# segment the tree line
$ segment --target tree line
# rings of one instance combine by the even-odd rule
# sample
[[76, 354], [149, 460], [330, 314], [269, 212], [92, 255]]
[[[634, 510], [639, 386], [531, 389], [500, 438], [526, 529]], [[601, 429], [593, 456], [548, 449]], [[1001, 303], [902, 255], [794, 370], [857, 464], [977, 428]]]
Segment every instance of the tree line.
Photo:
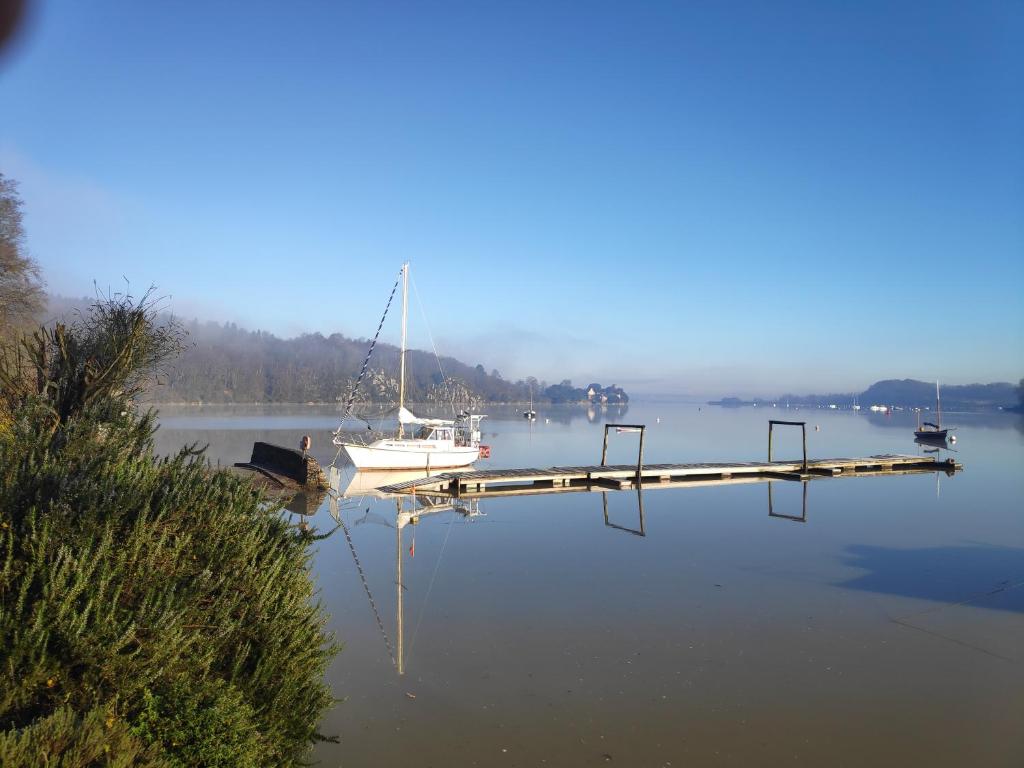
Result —
[[[399, 347], [378, 342], [365, 375], [355, 387], [370, 342], [337, 334], [307, 333], [287, 340], [262, 330], [249, 330], [234, 324], [194, 320], [180, 323], [185, 333], [185, 351], [160, 375], [158, 385], [150, 387], [145, 397], [153, 403], [260, 403], [347, 402], [352, 395], [356, 403], [392, 403], [398, 400]], [[498, 370], [487, 371], [482, 364], [470, 365], [450, 357], [439, 357], [421, 350], [406, 351], [406, 398], [408, 402], [469, 405], [488, 403], [544, 403], [597, 402], [626, 403], [629, 398], [622, 388], [595, 383], [578, 388], [568, 379], [553, 385], [531, 376], [513, 381], [505, 379]], [[51, 296], [48, 314], [67, 317], [86, 301]]]

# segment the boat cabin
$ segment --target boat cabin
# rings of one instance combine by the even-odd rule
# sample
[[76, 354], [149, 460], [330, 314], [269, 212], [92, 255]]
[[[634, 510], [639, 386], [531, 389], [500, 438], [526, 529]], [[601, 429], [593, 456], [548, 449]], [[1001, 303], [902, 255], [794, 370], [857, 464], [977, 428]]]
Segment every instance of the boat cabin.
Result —
[[480, 425], [483, 415], [467, 414], [445, 424], [423, 424], [415, 433], [413, 437], [418, 440], [444, 442], [456, 446], [471, 446], [479, 444], [481, 438]]
[[452, 427], [438, 427], [430, 425], [423, 425], [414, 435], [415, 439], [425, 440], [448, 441], [454, 441], [455, 438]]

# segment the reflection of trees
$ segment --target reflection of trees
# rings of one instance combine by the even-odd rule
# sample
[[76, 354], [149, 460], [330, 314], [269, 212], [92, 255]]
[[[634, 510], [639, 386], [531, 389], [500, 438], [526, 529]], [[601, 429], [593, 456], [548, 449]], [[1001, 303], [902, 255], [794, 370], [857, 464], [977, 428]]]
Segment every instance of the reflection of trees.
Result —
[[[963, 426], [967, 426], [1000, 429], [1021, 428], [1021, 417], [1010, 413], [985, 411], [965, 412], [946, 411], [944, 407], [943, 412], [943, 426], [956, 426], [958, 418]], [[896, 412], [890, 415], [873, 412], [860, 412], [859, 418], [866, 418], [872, 426], [883, 428], [895, 428], [901, 430], [912, 428], [916, 425], [916, 413], [907, 410]], [[923, 412], [922, 417], [927, 419], [928, 412]]]

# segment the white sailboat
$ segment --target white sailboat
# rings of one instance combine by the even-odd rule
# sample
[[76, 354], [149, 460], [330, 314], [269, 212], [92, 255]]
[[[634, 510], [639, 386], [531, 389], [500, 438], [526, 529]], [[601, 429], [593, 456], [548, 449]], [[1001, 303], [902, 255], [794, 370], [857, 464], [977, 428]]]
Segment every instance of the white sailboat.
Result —
[[[418, 418], [405, 407], [405, 367], [407, 332], [409, 263], [404, 263], [402, 269], [403, 296], [399, 394], [398, 427], [395, 437], [381, 439], [365, 444], [343, 435], [340, 427], [334, 434], [333, 443], [344, 449], [353, 465], [360, 470], [417, 470], [429, 473], [434, 470], [467, 467], [479, 458], [489, 456], [489, 447], [480, 445], [480, 424], [485, 415], [464, 413], [454, 420]], [[411, 435], [405, 435], [407, 426]]]
[[530, 390], [530, 402], [529, 409], [523, 412], [523, 416], [528, 420], [532, 421], [536, 419], [536, 412], [533, 406], [533, 401], [532, 384]]

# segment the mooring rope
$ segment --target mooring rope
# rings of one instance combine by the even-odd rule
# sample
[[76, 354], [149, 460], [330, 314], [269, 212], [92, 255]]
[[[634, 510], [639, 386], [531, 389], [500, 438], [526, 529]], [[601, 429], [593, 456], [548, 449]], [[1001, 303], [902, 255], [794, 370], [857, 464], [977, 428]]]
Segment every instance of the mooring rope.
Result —
[[347, 526], [341, 514], [339, 514], [338, 521], [341, 526], [350, 549], [361, 580], [385, 643], [387, 649], [393, 663], [397, 666], [397, 662], [388, 636], [372, 595], [362, 567], [355, 550], [354, 544]]

